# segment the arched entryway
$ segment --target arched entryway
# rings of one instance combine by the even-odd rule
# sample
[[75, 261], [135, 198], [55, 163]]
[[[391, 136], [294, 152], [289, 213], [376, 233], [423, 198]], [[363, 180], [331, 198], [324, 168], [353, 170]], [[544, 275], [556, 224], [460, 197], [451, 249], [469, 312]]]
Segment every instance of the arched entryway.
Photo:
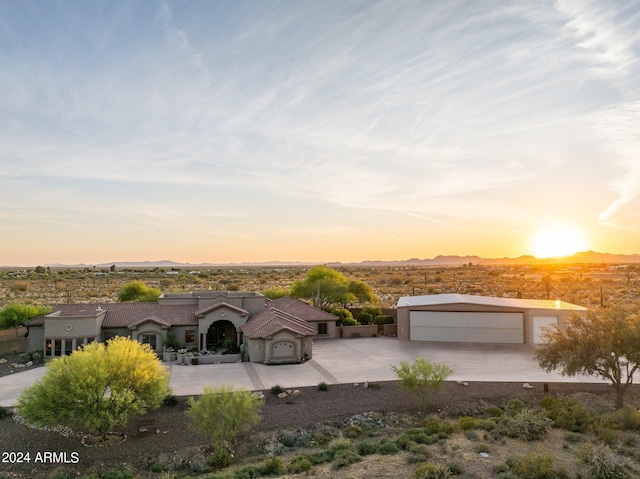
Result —
[[212, 323], [207, 332], [206, 337], [206, 349], [211, 350], [222, 347], [223, 344], [227, 338], [233, 338], [235, 344], [237, 341], [237, 336], [235, 324], [227, 320], [220, 320]]

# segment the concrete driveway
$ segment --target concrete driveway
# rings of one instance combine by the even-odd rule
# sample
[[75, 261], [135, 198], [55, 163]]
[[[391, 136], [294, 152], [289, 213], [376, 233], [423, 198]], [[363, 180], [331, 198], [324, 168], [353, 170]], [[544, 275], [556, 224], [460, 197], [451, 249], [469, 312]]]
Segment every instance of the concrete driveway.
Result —
[[[412, 361], [419, 357], [424, 357], [433, 362], [446, 364], [454, 371], [449, 380], [515, 382], [603, 382], [598, 377], [584, 376], [572, 378], [564, 377], [555, 372], [548, 374], [539, 367], [533, 356], [534, 348], [528, 345], [501, 345], [401, 342], [395, 338], [379, 337], [373, 338], [315, 340], [313, 348], [313, 359], [303, 364], [293, 365], [270, 366], [254, 363], [237, 363], [213, 365], [184, 366], [176, 364], [169, 364], [171, 386], [175, 394], [180, 396], [201, 394], [205, 386], [215, 386], [226, 384], [246, 387], [253, 390], [267, 389], [277, 384], [285, 388], [312, 386], [325, 382], [329, 384], [396, 380], [396, 376], [390, 367], [404, 361]], [[42, 377], [46, 368], [39, 368], [0, 378], [0, 406], [13, 406], [23, 390]]]

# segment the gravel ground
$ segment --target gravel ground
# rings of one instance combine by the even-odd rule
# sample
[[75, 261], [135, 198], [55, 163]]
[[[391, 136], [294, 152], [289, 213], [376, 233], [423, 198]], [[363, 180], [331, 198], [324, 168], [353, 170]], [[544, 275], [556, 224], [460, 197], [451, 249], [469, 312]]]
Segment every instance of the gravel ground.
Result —
[[[64, 436], [58, 432], [32, 429], [11, 418], [0, 419], [0, 452], [30, 452], [32, 462], [21, 464], [0, 463], [0, 477], [50, 478], [61, 471], [84, 472], [102, 468], [127, 464], [146, 470], [157, 461], [160, 455], [206, 444], [206, 439], [191, 430], [185, 417], [186, 398], [181, 398], [178, 405], [171, 407], [164, 406], [144, 417], [155, 421], [157, 431], [142, 435], [137, 433], [138, 424], [135, 420], [119, 431], [128, 435], [125, 441], [105, 447], [87, 447], [75, 436]], [[323, 422], [340, 422], [347, 417], [366, 412], [390, 413], [395, 412], [415, 413], [415, 405], [413, 397], [399, 388], [396, 381], [378, 383], [376, 388], [355, 387], [351, 384], [330, 385], [327, 392], [318, 391], [316, 387], [300, 388], [300, 395], [279, 399], [266, 390], [262, 422], [255, 428], [255, 432], [307, 427]], [[523, 389], [521, 383], [496, 383], [470, 382], [467, 387], [449, 381], [443, 391], [433, 396], [430, 411], [454, 415], [475, 413], [492, 404], [501, 405], [510, 399], [517, 398], [534, 405], [543, 395], [543, 385], [533, 383], [534, 389]], [[566, 394], [588, 393], [609, 399], [613, 398], [611, 386], [602, 384], [553, 383], [549, 385], [550, 392]], [[65, 453], [70, 462], [77, 454], [78, 464], [61, 464], [59, 456], [56, 464], [35, 464], [34, 457], [46, 451]], [[631, 397], [639, 396], [636, 388]]]

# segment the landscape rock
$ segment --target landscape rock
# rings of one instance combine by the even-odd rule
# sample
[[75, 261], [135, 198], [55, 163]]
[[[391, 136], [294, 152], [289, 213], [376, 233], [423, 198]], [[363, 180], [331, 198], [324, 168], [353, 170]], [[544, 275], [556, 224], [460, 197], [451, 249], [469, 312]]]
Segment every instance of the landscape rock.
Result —
[[33, 361], [29, 361], [26, 363], [25, 364], [26, 367], [30, 367], [33, 366], [34, 362], [33, 364]]
[[300, 390], [296, 389], [297, 390], [293, 390], [292, 395], [297, 397], [298, 396], [300, 395]]
[[7, 362], [7, 359], [5, 358], [0, 358], [0, 364], [3, 364]]
[[524, 388], [522, 389], [534, 389], [534, 387], [528, 383], [524, 383], [522, 387]]
[[277, 395], [277, 397], [282, 399], [288, 397], [288, 393], [286, 392], [282, 392]]

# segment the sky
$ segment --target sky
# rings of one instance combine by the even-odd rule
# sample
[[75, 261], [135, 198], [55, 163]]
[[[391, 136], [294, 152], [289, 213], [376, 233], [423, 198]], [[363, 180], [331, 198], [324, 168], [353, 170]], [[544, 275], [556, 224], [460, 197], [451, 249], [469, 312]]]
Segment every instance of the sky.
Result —
[[336, 261], [395, 260], [452, 255], [476, 255], [493, 258], [532, 254], [532, 238], [544, 228], [571, 228], [583, 241], [580, 247], [607, 253], [640, 254], [640, 3], [633, 1], [482, 1], [267, 0], [165, 1], [3, 0], [0, 9], [0, 265], [75, 264], [169, 259], [184, 262]]

